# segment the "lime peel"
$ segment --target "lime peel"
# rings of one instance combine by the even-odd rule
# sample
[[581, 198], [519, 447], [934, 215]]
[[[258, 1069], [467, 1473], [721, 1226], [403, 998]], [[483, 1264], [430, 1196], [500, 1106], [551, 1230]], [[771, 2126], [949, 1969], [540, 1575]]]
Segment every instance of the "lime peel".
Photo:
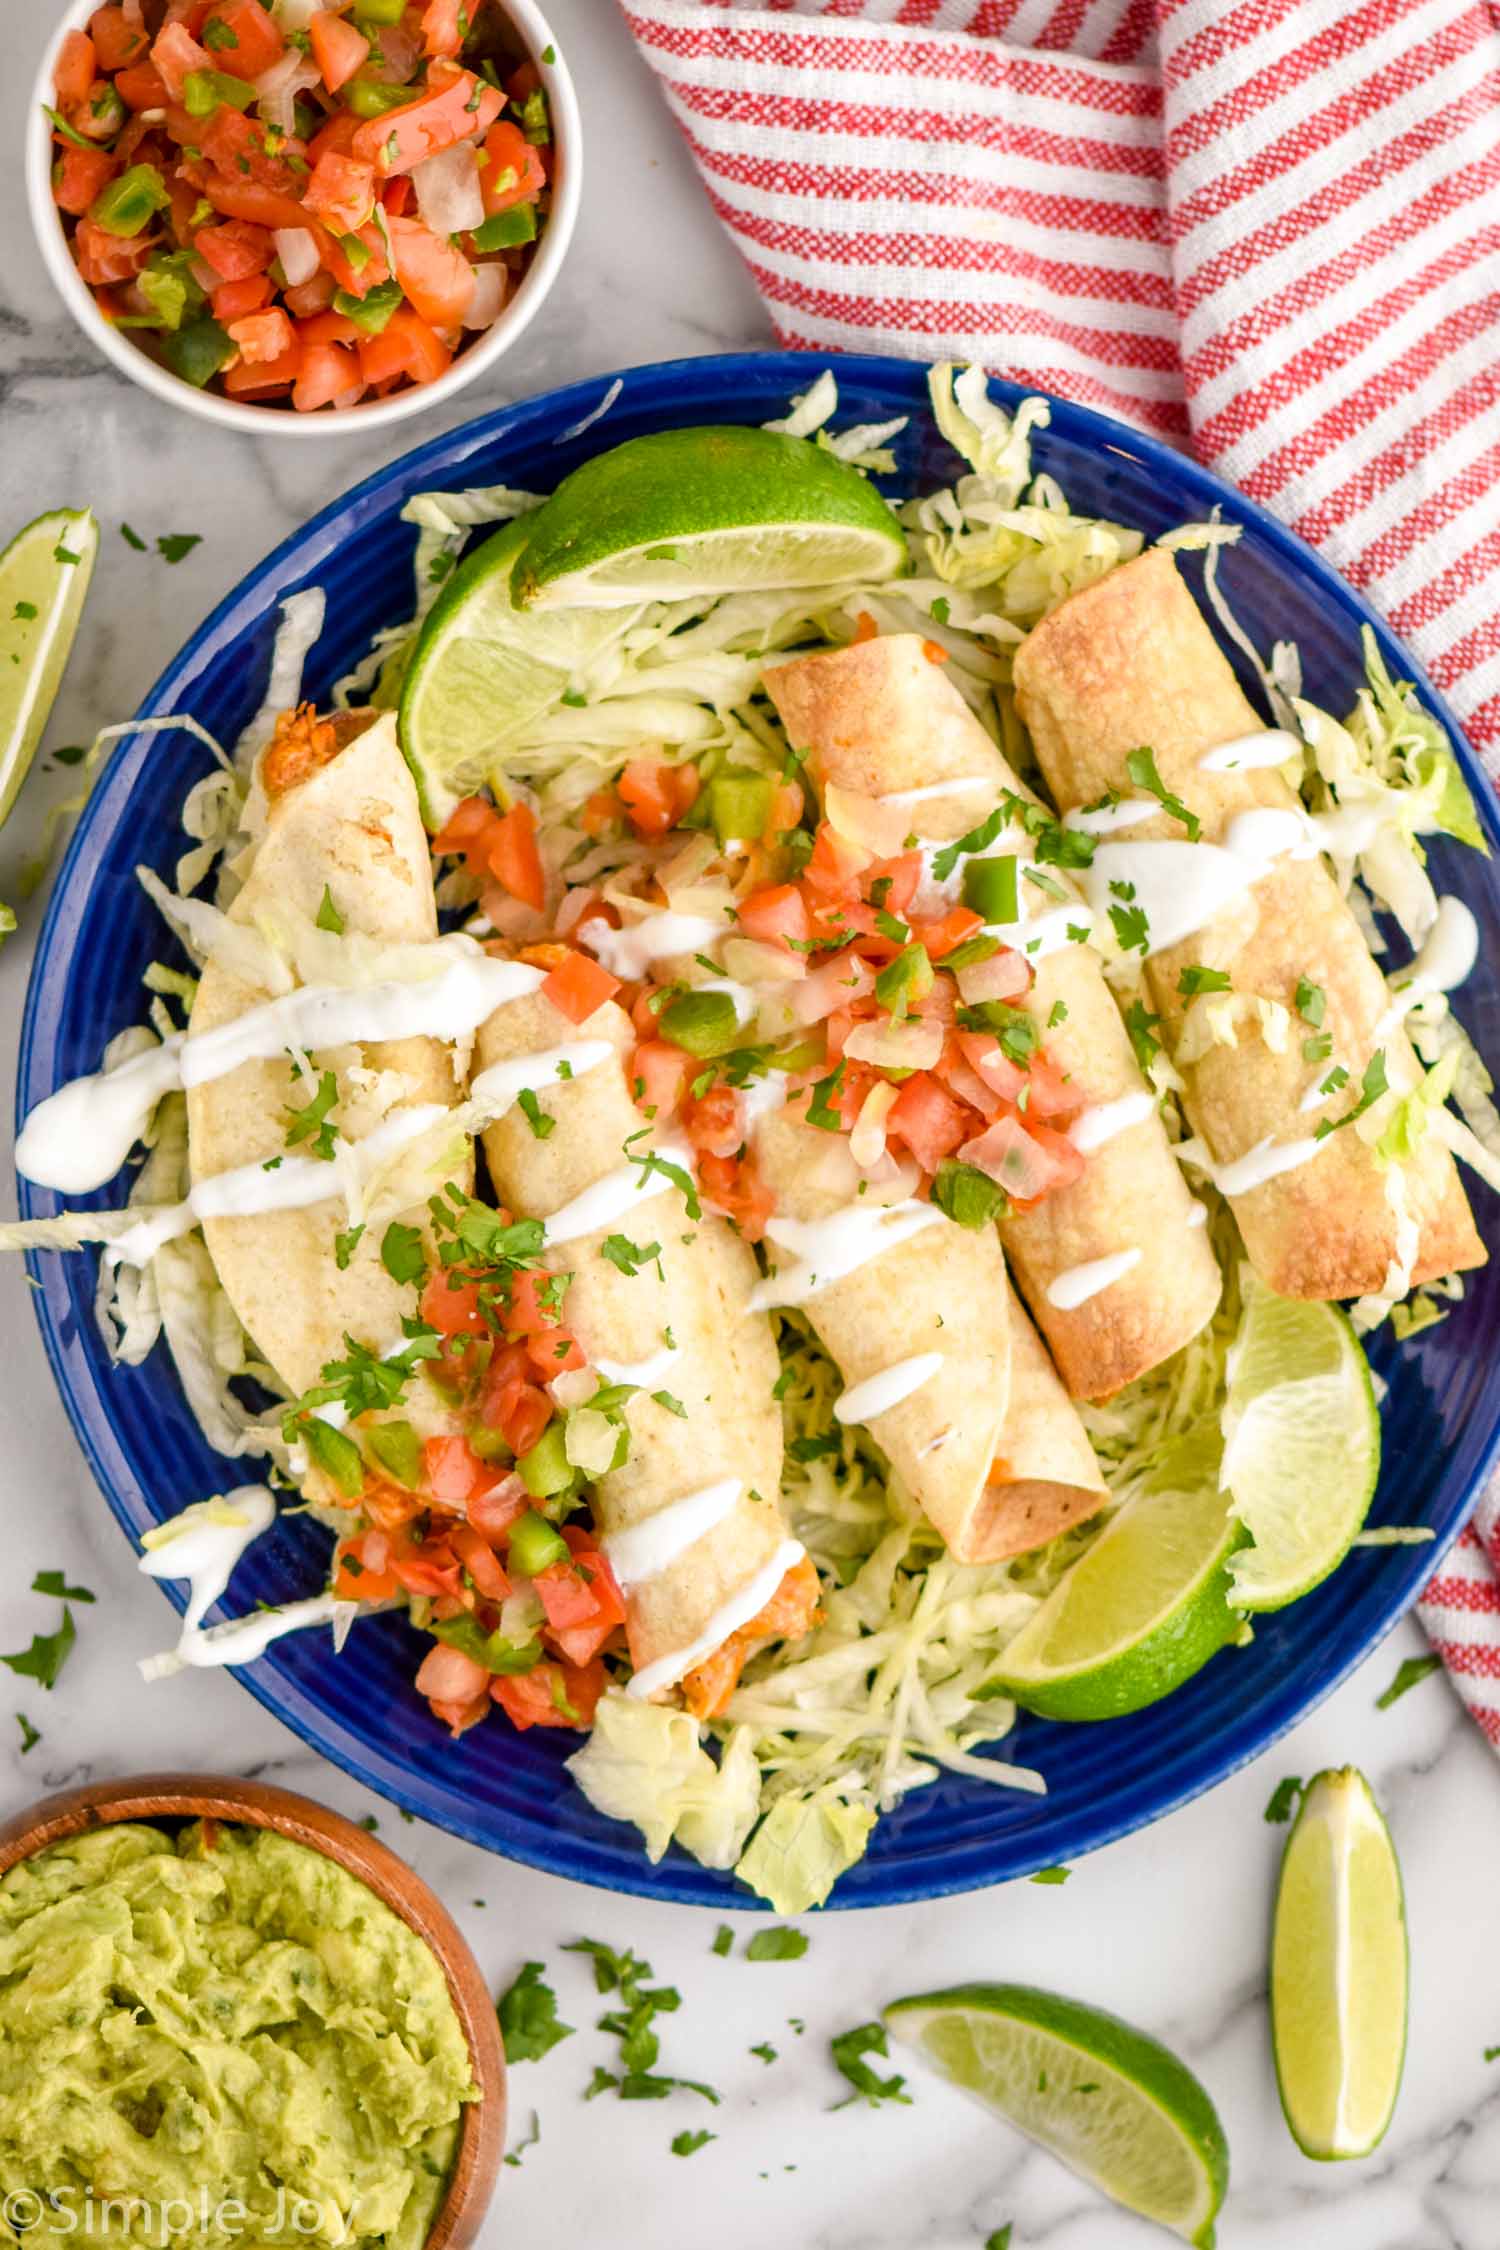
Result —
[[59, 509], [43, 514], [22, 528], [0, 555], [0, 823], [6, 818], [31, 766], [49, 718], [72, 647], [98, 549], [98, 526], [91, 510]]

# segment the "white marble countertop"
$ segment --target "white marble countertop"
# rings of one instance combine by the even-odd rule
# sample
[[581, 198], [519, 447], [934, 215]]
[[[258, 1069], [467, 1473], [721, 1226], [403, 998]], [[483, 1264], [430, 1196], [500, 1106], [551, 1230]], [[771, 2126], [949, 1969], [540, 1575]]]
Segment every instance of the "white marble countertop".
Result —
[[[464, 1925], [498, 1990], [526, 1957], [549, 1961], [566, 2021], [588, 2028], [599, 2012], [585, 1962], [557, 1949], [581, 1934], [637, 1948], [685, 1997], [666, 2030], [664, 2067], [718, 2084], [725, 2100], [711, 2115], [690, 2095], [648, 2107], [579, 2098], [612, 2043], [590, 2027], [511, 2078], [515, 2136], [537, 2112], [542, 2139], [505, 2175], [484, 2244], [544, 2240], [669, 2250], [710, 2238], [724, 2250], [756, 2250], [769, 2239], [812, 2250], [973, 2250], [1009, 2219], [1015, 2250], [1124, 2250], [1160, 2238], [930, 2080], [909, 2109], [842, 2110], [826, 2041], [900, 1993], [984, 1975], [1040, 1982], [1115, 2009], [1178, 2047], [1209, 2084], [1232, 2142], [1234, 2181], [1219, 2238], [1233, 2250], [1495, 2250], [1500, 2241], [1500, 2065], [1482, 2057], [1500, 2038], [1500, 1770], [1439, 1677], [1381, 1714], [1374, 1700], [1420, 1635], [1406, 1624], [1345, 1688], [1267, 1757], [1198, 1804], [1080, 1864], [1065, 1888], [1012, 1887], [921, 1907], [816, 1918], [802, 1962], [760, 1966], [711, 1956], [714, 1916], [598, 1894], [512, 1866], [376, 1805], [222, 1675], [146, 1689], [134, 1660], [162, 1643], [170, 1613], [134, 1567], [55, 1399], [19, 1264], [0, 1264], [0, 1499], [9, 1561], [0, 1588], [0, 1649], [23, 1648], [56, 1608], [26, 1591], [36, 1570], [60, 1566], [99, 1594], [55, 1692], [0, 1672], [0, 1816], [55, 1786], [164, 1765], [264, 1774], [364, 1815], [436, 1885]], [[280, 449], [215, 433], [128, 386], [78, 334], [53, 295], [30, 237], [12, 159], [12, 191], [0, 214], [0, 542], [44, 507], [90, 501], [105, 530], [89, 611], [48, 742], [73, 743], [131, 709], [188, 631], [259, 556], [340, 489], [443, 425], [441, 414], [387, 438]], [[1301, 2159], [1282, 2126], [1272, 2075], [1263, 1992], [1272, 1879], [1283, 1833], [1262, 1819], [1279, 1778], [1351, 1760], [1366, 1770], [1390, 1815], [1403, 1860], [1414, 1946], [1411, 2038], [1404, 2093], [1387, 2143], [1366, 2163], [1322, 2169]], [[766, 342], [766, 321], [609, 0], [551, 0], [551, 21], [577, 72], [589, 130], [589, 181], [572, 262], [537, 325], [496, 374], [448, 411], [448, 420], [616, 365]], [[21, 100], [53, 8], [10, 0], [11, 63], [0, 91], [0, 146], [17, 148]], [[0, 843], [0, 898], [72, 775], [39, 771]], [[0, 1054], [13, 1055], [40, 901], [0, 956]], [[121, 520], [145, 533], [201, 532], [203, 545], [175, 569], [124, 545]], [[686, 2161], [668, 2152], [673, 2133], [705, 2123], [719, 2138]], [[43, 1738], [23, 1759], [13, 1710], [25, 1710]], [[780, 2057], [769, 2067], [748, 2051], [767, 2039]]]

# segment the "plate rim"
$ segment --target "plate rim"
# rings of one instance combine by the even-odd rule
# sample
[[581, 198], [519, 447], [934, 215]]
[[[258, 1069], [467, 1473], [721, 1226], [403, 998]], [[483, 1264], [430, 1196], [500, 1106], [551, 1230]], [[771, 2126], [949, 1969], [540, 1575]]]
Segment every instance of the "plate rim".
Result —
[[[178, 707], [226, 643], [315, 575], [337, 526], [340, 541], [411, 494], [459, 477], [466, 459], [535, 418], [551, 429], [570, 408], [592, 421], [602, 401], [684, 384], [732, 389], [737, 375], [783, 375], [788, 395], [811, 384], [823, 363], [838, 377], [911, 389], [910, 412], [921, 414], [928, 361], [874, 355], [756, 350], [655, 361], [579, 379], [456, 424], [374, 469], [295, 528], [239, 579], [164, 666], [111, 751], [61, 859], [37, 936], [18, 1046], [15, 1121], [19, 1131], [44, 1038], [57, 1038], [61, 1025], [42, 1023], [44, 974], [66, 918], [73, 879], [90, 850], [91, 815], [109, 771], [140, 740], [140, 724]], [[1411, 680], [1453, 747], [1492, 847], [1500, 847], [1500, 803], [1454, 712], [1421, 665], [1368, 600], [1298, 535], [1250, 498], [1174, 448], [1101, 412], [992, 374], [988, 394], [1009, 410], [1030, 396], [1047, 399], [1050, 431], [1094, 454], [1111, 453], [1163, 471], [1201, 507], [1253, 528], [1281, 565], [1370, 629], [1400, 676]], [[524, 1837], [498, 1844], [464, 1813], [462, 1799], [424, 1773], [396, 1764], [378, 1744], [357, 1742], [309, 1702], [295, 1679], [255, 1665], [236, 1669], [236, 1682], [318, 1754], [399, 1808], [502, 1858], [597, 1887], [716, 1910], [771, 1911], [757, 1897], [697, 1894], [698, 1881], [723, 1878], [672, 1859], [653, 1866], [638, 1844], [628, 1854], [628, 1872], [592, 1870], [578, 1838], [564, 1838], [551, 1850]], [[1265, 1753], [1337, 1690], [1394, 1629], [1461, 1534], [1481, 1490], [1500, 1462], [1499, 1405], [1449, 1529], [1421, 1550], [1421, 1577], [1374, 1604], [1378, 1613], [1310, 1694], [1283, 1687], [1245, 1740], [1158, 1801], [1108, 1817], [1081, 1809], [1071, 1819], [1086, 1841], [1063, 1830], [1049, 1839], [1048, 1857], [1076, 1859], [1156, 1823], [1210, 1792]], [[36, 1252], [25, 1262], [49, 1369], [90, 1471], [127, 1538], [137, 1536], [125, 1492], [117, 1488], [66, 1365], [66, 1347]], [[833, 1894], [829, 1906], [848, 1913], [960, 1894], [1024, 1878], [1025, 1868], [991, 1874], [964, 1864], [951, 1874], [921, 1866], [884, 1869], [880, 1896]], [[20, 1214], [31, 1217], [34, 1188], [17, 1178]], [[966, 1864], [984, 1847], [972, 1838], [954, 1848]], [[571, 421], [547, 443], [558, 446], [583, 432]], [[174, 1583], [158, 1581], [175, 1610], [186, 1604]]]

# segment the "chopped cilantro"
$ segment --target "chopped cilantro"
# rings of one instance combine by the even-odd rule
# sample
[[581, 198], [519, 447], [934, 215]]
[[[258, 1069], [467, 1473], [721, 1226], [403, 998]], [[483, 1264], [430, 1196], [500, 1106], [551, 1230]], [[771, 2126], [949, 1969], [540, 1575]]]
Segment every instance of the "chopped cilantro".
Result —
[[1302, 1054], [1305, 1061], [1314, 1063], [1327, 1060], [1332, 1051], [1332, 1033], [1323, 1032], [1305, 1037], [1302, 1043]]
[[1269, 1824], [1285, 1824], [1292, 1816], [1303, 1790], [1302, 1777], [1288, 1776], [1283, 1778], [1273, 1793], [1265, 1809], [1264, 1820]]
[[1143, 1073], [1148, 1073], [1152, 1063], [1161, 1050], [1161, 1042], [1155, 1035], [1161, 1021], [1160, 1016], [1151, 1013], [1140, 1000], [1136, 998], [1127, 1009], [1124, 1018], [1138, 1065]]
[[346, 926], [344, 918], [335, 905], [329, 886], [325, 884], [321, 901], [315, 919], [316, 927], [336, 935], [343, 935]]
[[64, 1573], [58, 1570], [44, 1570], [38, 1572], [32, 1583], [31, 1589], [34, 1593], [89, 1604], [95, 1603], [96, 1597], [93, 1592], [79, 1585], [71, 1585], [67, 1583]]
[[845, 1074], [845, 1064], [841, 1059], [832, 1073], [816, 1082], [812, 1090], [806, 1113], [807, 1121], [823, 1130], [841, 1131], [842, 1121], [838, 1112], [831, 1105], [832, 1098], [839, 1094]]
[[887, 2034], [882, 2023], [871, 2021], [830, 2039], [830, 2050], [835, 2066], [850, 2084], [853, 2092], [835, 2107], [844, 2107], [861, 2098], [874, 2107], [884, 2100], [910, 2105], [910, 2097], [905, 2091], [905, 2079], [901, 2075], [881, 2078], [863, 2058], [872, 2053], [888, 2060]]
[[505, 2156], [504, 2161], [508, 2166], [519, 2167], [521, 2163], [524, 2152], [538, 2143], [541, 2138], [538, 2115], [533, 2111], [528, 2133]]
[[705, 2129], [683, 2130], [674, 2136], [670, 2144], [671, 2152], [678, 2157], [688, 2157], [718, 2137]]
[[540, 2059], [573, 2033], [574, 2028], [559, 2019], [555, 1992], [543, 1981], [544, 1964], [536, 1961], [527, 1962], [496, 2004], [508, 2065]]
[[654, 1172], [660, 1174], [682, 1193], [688, 1217], [695, 1222], [702, 1218], [702, 1208], [692, 1176], [683, 1166], [663, 1156], [658, 1150], [650, 1149], [636, 1155], [627, 1147], [625, 1152], [629, 1162], [640, 1167], [639, 1187], [643, 1188]]
[[20, 1755], [24, 1756], [42, 1740], [41, 1734], [30, 1722], [24, 1713], [15, 1714], [22, 1738]]
[[[1127, 952], [1138, 949], [1144, 957], [1149, 951], [1149, 922], [1144, 908], [1137, 904], [1111, 903], [1108, 908], [1109, 918], [1122, 951]], [[1126, 887], [1111, 885], [1112, 889]]]
[[418, 1283], [426, 1277], [427, 1265], [422, 1230], [414, 1225], [393, 1221], [387, 1227], [382, 1238], [380, 1255], [383, 1266], [393, 1280], [402, 1285]]
[[522, 1088], [518, 1095], [518, 1105], [529, 1126], [534, 1137], [545, 1141], [556, 1130], [557, 1119], [542, 1110], [536, 1094], [531, 1088]]
[[1423, 1680], [1441, 1668], [1442, 1658], [1434, 1652], [1428, 1652], [1402, 1661], [1391, 1683], [1376, 1700], [1376, 1709], [1387, 1710]]
[[77, 1637], [70, 1609], [65, 1606], [61, 1626], [51, 1635], [34, 1635], [28, 1650], [0, 1656], [0, 1661], [18, 1675], [34, 1678], [48, 1691], [55, 1685]]
[[805, 1933], [792, 1927], [780, 1926], [757, 1931], [751, 1938], [746, 1949], [746, 1958], [752, 1961], [776, 1961], [800, 1959], [808, 1952], [809, 1941]]
[[238, 37], [232, 26], [218, 16], [211, 16], [203, 28], [201, 43], [211, 51], [221, 51], [237, 48], [239, 43]]
[[1199, 964], [1183, 966], [1179, 976], [1177, 989], [1180, 996], [1190, 998], [1206, 993], [1224, 992], [1232, 989], [1232, 981], [1228, 972]]
[[36, 604], [25, 600], [16, 600], [13, 611], [13, 619], [17, 621], [32, 621], [38, 616], [38, 608]]
[[1134, 785], [1156, 798], [1166, 813], [1186, 828], [1189, 841], [1197, 842], [1201, 833], [1201, 821], [1180, 798], [1168, 790], [1157, 769], [1153, 749], [1143, 746], [1129, 753], [1125, 761], [1127, 774]]
[[184, 559], [202, 540], [202, 535], [188, 534], [168, 534], [157, 537], [156, 545], [159, 553], [168, 564], [174, 565]]
[[1048, 1015], [1046, 1028], [1050, 1030], [1057, 1027], [1067, 1020], [1068, 1012], [1066, 1003], [1060, 999], [1056, 999], [1053, 1003]]
[[334, 1240], [336, 1266], [339, 1271], [347, 1271], [355, 1250], [365, 1230], [365, 1224], [361, 1223], [337, 1233]]
[[1070, 1877], [1071, 1869], [1065, 1866], [1055, 1865], [1037, 1871], [1028, 1879], [1034, 1884], [1048, 1886], [1064, 1885]]
[[[339, 1098], [337, 1078], [331, 1069], [320, 1074], [316, 1091], [305, 1104], [288, 1104], [282, 1109], [287, 1121], [285, 1145], [289, 1150], [306, 1141], [310, 1143], [309, 1153], [319, 1160], [332, 1162], [340, 1129], [330, 1115]], [[296, 1074], [302, 1076], [302, 1067], [299, 1063]]]
[[632, 1278], [644, 1267], [653, 1263], [657, 1266], [658, 1276], [664, 1278], [661, 1262], [661, 1244], [657, 1240], [642, 1246], [619, 1232], [606, 1237], [600, 1248], [600, 1254], [627, 1278]]
[[774, 2064], [778, 2059], [777, 2050], [766, 2040], [751, 2046], [749, 2051], [768, 2066]]
[[993, 2231], [986, 2239], [984, 2250], [1010, 2250], [1014, 2222], [1007, 2222], [1001, 2227]]
[[1326, 994], [1323, 988], [1302, 977], [1296, 986], [1294, 998], [1297, 1011], [1302, 1020], [1315, 1030], [1323, 1025], [1326, 1008]]
[[1384, 1049], [1377, 1049], [1368, 1062], [1362, 1076], [1360, 1094], [1347, 1110], [1335, 1119], [1322, 1119], [1315, 1129], [1315, 1138], [1319, 1140], [1352, 1123], [1374, 1105], [1389, 1088]]

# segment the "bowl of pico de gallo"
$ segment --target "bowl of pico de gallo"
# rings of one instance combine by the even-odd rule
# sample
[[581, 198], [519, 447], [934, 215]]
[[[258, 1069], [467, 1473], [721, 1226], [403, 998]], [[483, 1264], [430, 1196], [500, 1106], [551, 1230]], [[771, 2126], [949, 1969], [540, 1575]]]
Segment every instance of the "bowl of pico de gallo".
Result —
[[119, 369], [152, 393], [232, 430], [304, 434], [342, 425], [365, 432], [446, 400], [500, 358], [537, 315], [566, 254], [581, 198], [580, 119], [568, 66], [534, 0], [91, 0], [72, 0], [42, 60], [27, 138], [28, 197], [43, 257], [74, 319]]

